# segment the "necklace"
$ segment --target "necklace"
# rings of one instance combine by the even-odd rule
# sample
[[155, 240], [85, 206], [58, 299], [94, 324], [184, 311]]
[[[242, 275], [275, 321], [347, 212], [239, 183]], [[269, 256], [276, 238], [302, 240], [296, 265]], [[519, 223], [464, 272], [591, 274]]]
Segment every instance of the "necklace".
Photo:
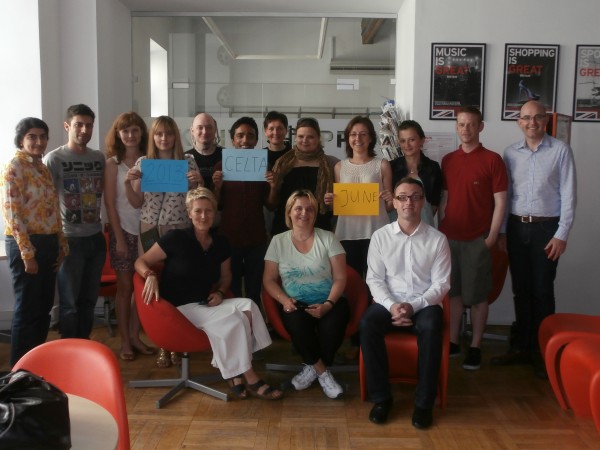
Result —
[[409, 173], [410, 174], [414, 174], [418, 173], [418, 163], [413, 166], [414, 167], [409, 167], [407, 163], [407, 169]]
[[313, 231], [305, 238], [304, 239], [300, 239], [296, 237], [293, 231], [292, 232], [292, 238], [299, 242], [305, 242], [313, 236]]

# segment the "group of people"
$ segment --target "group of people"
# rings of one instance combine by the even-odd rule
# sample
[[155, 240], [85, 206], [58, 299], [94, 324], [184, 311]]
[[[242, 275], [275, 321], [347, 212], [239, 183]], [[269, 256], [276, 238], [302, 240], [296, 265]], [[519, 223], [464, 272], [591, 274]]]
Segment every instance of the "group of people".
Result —
[[[461, 147], [443, 158], [441, 166], [422, 153], [426, 134], [415, 120], [401, 122], [398, 135], [403, 156], [391, 162], [375, 155], [376, 134], [370, 118], [355, 116], [344, 130], [347, 158], [340, 161], [324, 153], [318, 121], [309, 117], [297, 120], [294, 146], [287, 141], [287, 116], [272, 110], [262, 123], [268, 142], [268, 166], [264, 181], [224, 181], [216, 120], [207, 113], [196, 114], [190, 128], [193, 148], [184, 153], [177, 124], [165, 115], [154, 120], [148, 133], [143, 120], [133, 111], [118, 116], [106, 137], [106, 154], [88, 148], [95, 115], [85, 104], [69, 107], [64, 125], [69, 142], [44, 156], [49, 128], [41, 119], [27, 118], [18, 123], [15, 141], [18, 152], [2, 173], [8, 254], [16, 300], [12, 334], [11, 363], [46, 339], [56, 274], [58, 279], [61, 337], [89, 337], [106, 248], [100, 215], [103, 197], [110, 237], [109, 254], [118, 279], [117, 310], [121, 340], [120, 358], [127, 360], [156, 351], [140, 340], [140, 326], [132, 296], [134, 271], [144, 278], [144, 302], [169, 301], [210, 338], [214, 362], [237, 398], [282, 399], [283, 392], [262, 380], [252, 367], [252, 354], [272, 343], [259, 307], [263, 287], [279, 304], [282, 321], [305, 367], [290, 381], [296, 390], [306, 389], [318, 380], [328, 398], [336, 398], [344, 392], [329, 370], [343, 339], [351, 310], [344, 294], [347, 264], [365, 278], [372, 300], [352, 341], [362, 349], [369, 397], [374, 404], [368, 418], [379, 425], [387, 421], [393, 402], [388, 374], [384, 334], [408, 330], [418, 335], [419, 373], [412, 423], [416, 428], [430, 427], [442, 352], [442, 301], [448, 293], [451, 307], [450, 355], [460, 355], [459, 333], [464, 307], [470, 307], [474, 334], [462, 366], [472, 371], [481, 367], [481, 341], [487, 318], [487, 297], [491, 289], [491, 246], [508, 249], [515, 302], [516, 334], [508, 353], [491, 359], [493, 364], [533, 363], [536, 375], [543, 376], [536, 332], [542, 319], [554, 311], [553, 285], [558, 259], [565, 250], [576, 203], [575, 170], [571, 148], [544, 133], [548, 118], [541, 102], [524, 103], [518, 123], [526, 138], [506, 149], [504, 158], [480, 145], [483, 117], [476, 108], [466, 107], [457, 112], [456, 128]], [[379, 183], [378, 215], [332, 217], [333, 183]], [[142, 191], [143, 159], [187, 160], [188, 193]], [[241, 151], [256, 147], [259, 127], [251, 117], [241, 117], [229, 130], [233, 146]], [[163, 367], [177, 361], [177, 355], [162, 348], [157, 362]], [[161, 262], [165, 265], [159, 278], [153, 268]]]

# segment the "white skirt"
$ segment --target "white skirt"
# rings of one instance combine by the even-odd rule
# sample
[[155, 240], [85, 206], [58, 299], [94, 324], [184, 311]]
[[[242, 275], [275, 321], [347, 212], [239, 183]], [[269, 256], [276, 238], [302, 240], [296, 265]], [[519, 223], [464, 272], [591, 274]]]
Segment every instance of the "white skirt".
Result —
[[[251, 299], [243, 298], [230, 298], [223, 301], [220, 305], [213, 307], [191, 303], [177, 307], [179, 311], [195, 326], [206, 333], [210, 341], [213, 353], [212, 365], [219, 369], [224, 379], [228, 379], [243, 374], [252, 367], [252, 353], [269, 346], [272, 342], [263, 318], [258, 307]], [[248, 319], [244, 311], [251, 311], [252, 324]]]

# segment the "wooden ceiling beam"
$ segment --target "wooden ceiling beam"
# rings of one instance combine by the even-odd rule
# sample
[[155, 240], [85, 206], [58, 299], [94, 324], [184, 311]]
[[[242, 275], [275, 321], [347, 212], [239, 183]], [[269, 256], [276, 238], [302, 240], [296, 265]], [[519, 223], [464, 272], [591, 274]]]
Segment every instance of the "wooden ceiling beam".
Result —
[[372, 44], [377, 33], [383, 24], [385, 19], [380, 18], [370, 19], [361, 19], [361, 32], [362, 42], [365, 46], [367, 44]]

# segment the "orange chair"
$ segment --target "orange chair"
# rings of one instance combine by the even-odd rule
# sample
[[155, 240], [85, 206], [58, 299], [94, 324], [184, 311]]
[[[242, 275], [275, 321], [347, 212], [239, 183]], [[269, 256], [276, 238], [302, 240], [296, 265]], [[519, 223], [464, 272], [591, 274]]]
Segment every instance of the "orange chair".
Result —
[[169, 302], [163, 299], [152, 302], [148, 305], [144, 304], [142, 293], [145, 281], [137, 272], [134, 276], [134, 296], [140, 321], [147, 335], [153, 343], [159, 347], [182, 353], [181, 364], [181, 372], [179, 378], [152, 380], [138, 380], [129, 382], [129, 386], [134, 388], [141, 387], [173, 387], [165, 395], [156, 402], [156, 407], [160, 408], [170, 400], [181, 390], [185, 388], [191, 388], [225, 401], [229, 400], [227, 394], [206, 386], [203, 382], [222, 380], [220, 373], [194, 377], [190, 377], [189, 370], [189, 352], [204, 352], [211, 351], [210, 343], [206, 334], [201, 330], [197, 328], [174, 306]]
[[[494, 245], [490, 251], [492, 256], [492, 289], [487, 300], [488, 304], [491, 305], [500, 295], [503, 289], [508, 270], [509, 261], [507, 252], [500, 250], [497, 245]], [[509, 339], [507, 336], [489, 333], [484, 333], [483, 338], [493, 340], [505, 341]], [[462, 327], [462, 335], [470, 335], [471, 331], [467, 331], [467, 309], [465, 309], [463, 314]]]
[[[358, 331], [360, 321], [368, 305], [368, 291], [365, 282], [353, 268], [346, 265], [347, 275], [346, 286], [344, 290], [344, 295], [348, 301], [350, 309], [350, 319], [345, 332], [345, 337], [349, 337]], [[291, 341], [291, 338], [284, 326], [279, 312], [278, 303], [264, 288], [262, 291], [262, 301], [265, 312], [271, 325], [278, 334], [287, 341]], [[290, 371], [298, 371], [302, 369], [302, 364], [289, 364], [267, 363], [265, 366], [267, 370]], [[337, 372], [344, 372], [357, 370], [355, 366], [334, 366], [333, 370]]]
[[565, 346], [560, 363], [559, 371], [561, 376], [566, 400], [576, 417], [593, 417], [598, 431], [600, 432], [600, 334], [599, 336], [573, 340]]
[[90, 340], [73, 338], [50, 341], [36, 347], [24, 355], [13, 367], [13, 371], [20, 369], [25, 369], [45, 378], [49, 382], [53, 384], [66, 393], [73, 394], [90, 400], [102, 406], [114, 417], [119, 429], [118, 450], [130, 450], [128, 420], [122, 380], [118, 363], [114, 354], [106, 345]]
[[539, 327], [538, 336], [541, 353], [544, 360], [549, 380], [556, 398], [562, 409], [568, 409], [569, 406], [566, 400], [559, 368], [561, 364], [561, 357], [566, 345], [570, 342], [576, 339], [587, 339], [596, 336], [600, 336], [600, 316], [595, 316], [571, 313], [556, 313], [545, 318]]
[[[417, 364], [418, 354], [417, 339], [416, 335], [406, 332], [394, 332], [385, 335], [385, 343], [388, 357], [389, 375], [389, 379], [390, 383], [409, 383], [416, 384], [418, 380], [417, 375]], [[449, 371], [449, 352], [450, 332], [449, 328], [450, 320], [450, 303], [447, 294], [443, 300], [443, 326], [442, 359], [440, 369], [438, 387], [438, 393], [441, 407], [445, 408], [446, 404], [448, 375]], [[362, 351], [361, 351], [359, 363], [360, 391], [362, 400], [366, 401], [368, 398], [366, 379], [366, 372], [363, 361]]]
[[114, 330], [112, 326], [114, 322], [111, 319], [112, 304], [113, 304], [117, 289], [117, 281], [116, 274], [110, 263], [109, 248], [109, 234], [106, 230], [104, 234], [106, 242], [106, 248], [107, 250], [106, 257], [102, 272], [100, 284], [99, 297], [104, 297], [104, 319], [108, 332], [109, 336], [113, 337], [115, 334]]

